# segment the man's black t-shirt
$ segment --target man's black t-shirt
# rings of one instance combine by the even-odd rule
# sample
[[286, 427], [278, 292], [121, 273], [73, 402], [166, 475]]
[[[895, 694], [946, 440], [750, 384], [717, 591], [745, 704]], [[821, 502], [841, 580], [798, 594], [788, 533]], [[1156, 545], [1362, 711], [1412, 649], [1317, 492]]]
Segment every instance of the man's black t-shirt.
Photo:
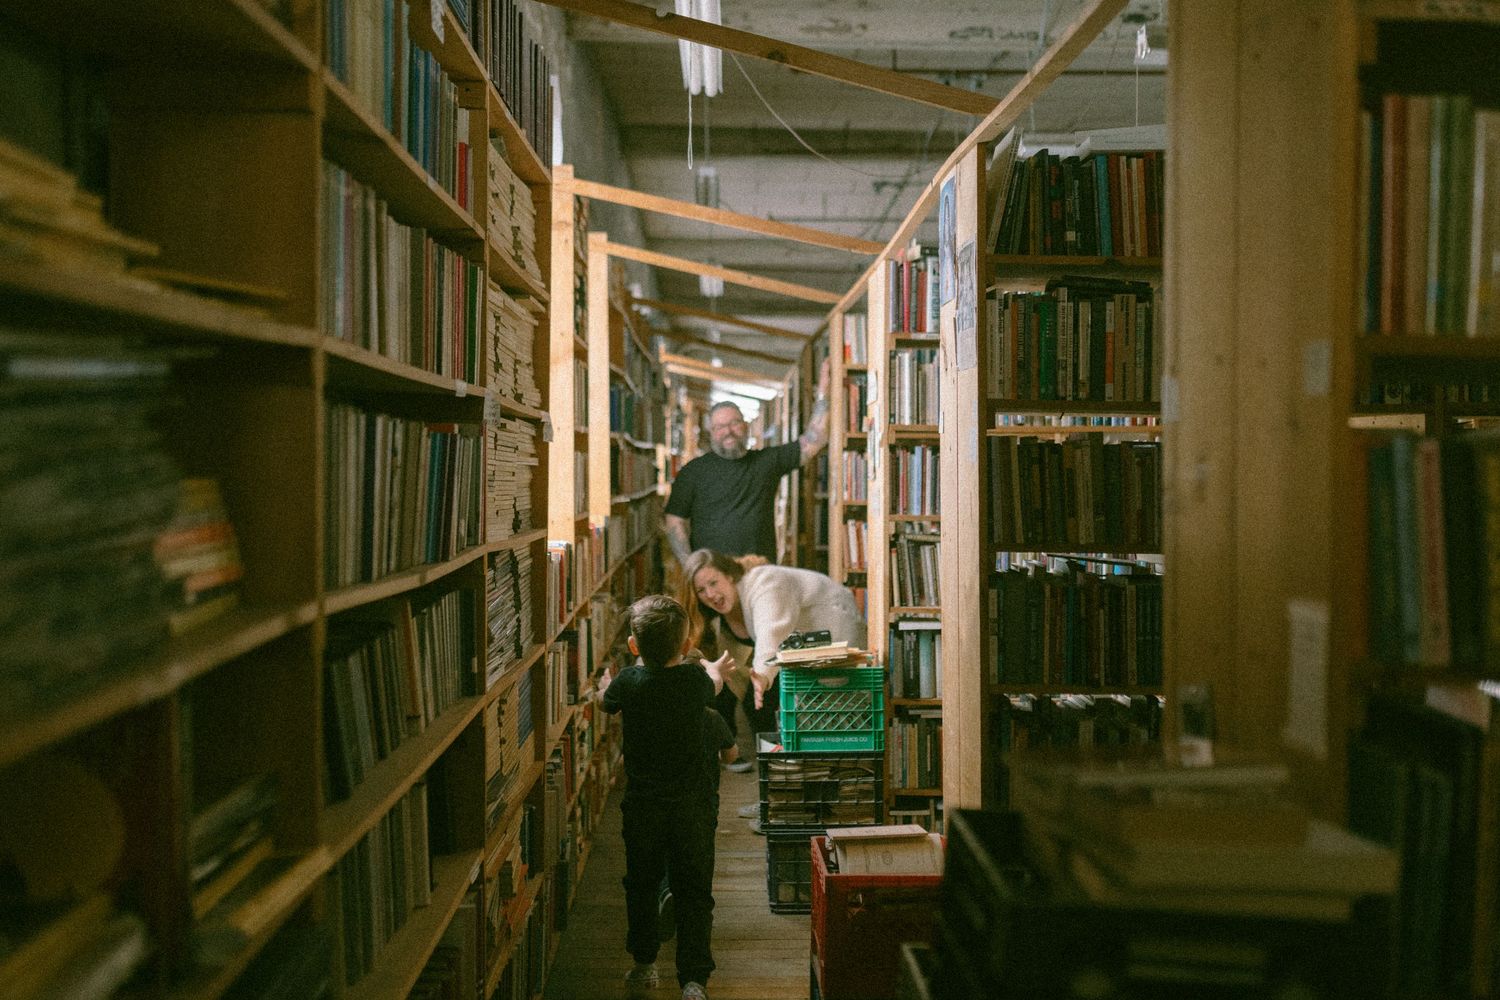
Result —
[[605, 689], [602, 706], [609, 713], [623, 712], [623, 746], [628, 796], [672, 800], [709, 795], [708, 775], [703, 765], [704, 743], [704, 709], [714, 700], [714, 685], [701, 665], [694, 660], [671, 667], [650, 668], [639, 664], [625, 668]]
[[802, 462], [801, 444], [793, 442], [766, 449], [752, 450], [739, 460], [725, 459], [710, 451], [685, 464], [673, 481], [666, 512], [690, 520], [690, 542], [692, 549], [707, 548], [729, 555], [757, 554], [775, 560], [774, 497], [780, 477], [798, 468]]

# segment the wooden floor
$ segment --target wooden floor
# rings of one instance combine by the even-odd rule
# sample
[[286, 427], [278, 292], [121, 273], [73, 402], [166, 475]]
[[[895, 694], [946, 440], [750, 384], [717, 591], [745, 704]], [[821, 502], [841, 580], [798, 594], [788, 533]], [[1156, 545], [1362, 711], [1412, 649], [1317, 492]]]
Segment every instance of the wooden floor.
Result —
[[[765, 839], [750, 832], [748, 821], [735, 815], [739, 806], [758, 800], [756, 774], [723, 772], [714, 887], [716, 905], [712, 947], [717, 968], [708, 985], [710, 1000], [806, 1000], [808, 993], [809, 922], [807, 915], [777, 915], [769, 911], [766, 892]], [[609, 1000], [625, 997], [623, 976], [632, 963], [625, 949], [624, 853], [617, 788], [601, 824], [545, 990], [546, 1000]], [[676, 998], [675, 941], [664, 945], [658, 963], [662, 983], [651, 997]]]

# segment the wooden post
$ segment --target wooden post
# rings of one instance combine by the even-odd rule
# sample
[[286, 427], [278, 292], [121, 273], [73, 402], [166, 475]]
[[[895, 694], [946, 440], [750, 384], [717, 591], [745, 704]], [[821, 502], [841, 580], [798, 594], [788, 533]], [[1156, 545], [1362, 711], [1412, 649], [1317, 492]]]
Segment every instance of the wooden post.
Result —
[[550, 371], [549, 409], [553, 436], [549, 451], [547, 521], [549, 538], [571, 542], [576, 540], [577, 501], [574, 477], [574, 457], [575, 447], [573, 409], [575, 394], [584, 387], [575, 385], [574, 361], [575, 357], [575, 212], [571, 165], [561, 164], [553, 172], [550, 268], [552, 294], [549, 313]]
[[591, 524], [602, 525], [611, 512], [612, 489], [611, 478], [610, 390], [611, 336], [609, 273], [608, 233], [590, 232], [588, 236], [588, 272], [587, 291], [589, 414], [588, 457], [588, 508]]

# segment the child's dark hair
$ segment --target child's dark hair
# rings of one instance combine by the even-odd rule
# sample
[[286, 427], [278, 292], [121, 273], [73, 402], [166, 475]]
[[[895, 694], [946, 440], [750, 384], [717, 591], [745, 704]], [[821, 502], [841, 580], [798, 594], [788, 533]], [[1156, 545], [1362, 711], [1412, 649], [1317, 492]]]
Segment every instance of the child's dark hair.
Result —
[[687, 615], [680, 603], [665, 595], [649, 595], [638, 600], [631, 605], [628, 613], [631, 633], [635, 638], [640, 655], [647, 666], [663, 666], [681, 654], [688, 627]]

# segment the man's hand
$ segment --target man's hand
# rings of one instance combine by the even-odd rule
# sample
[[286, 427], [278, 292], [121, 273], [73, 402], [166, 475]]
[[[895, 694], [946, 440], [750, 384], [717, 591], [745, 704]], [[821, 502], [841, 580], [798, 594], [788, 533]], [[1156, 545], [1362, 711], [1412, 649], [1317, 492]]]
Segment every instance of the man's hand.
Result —
[[763, 709], [764, 698], [773, 681], [758, 670], [752, 670], [751, 679], [753, 687], [754, 708], [758, 710]]

